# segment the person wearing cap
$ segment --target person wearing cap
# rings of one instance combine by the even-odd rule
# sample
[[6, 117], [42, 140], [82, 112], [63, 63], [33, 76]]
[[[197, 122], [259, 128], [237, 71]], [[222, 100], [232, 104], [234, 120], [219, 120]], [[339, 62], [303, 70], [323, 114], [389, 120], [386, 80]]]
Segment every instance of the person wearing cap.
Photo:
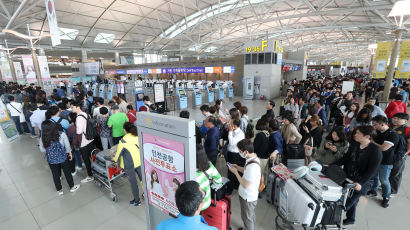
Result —
[[112, 129], [113, 143], [115, 145], [117, 145], [124, 135], [126, 134], [123, 128], [125, 122], [128, 122], [129, 120], [126, 114], [122, 112], [119, 111], [119, 106], [117, 105], [113, 105], [112, 108], [112, 114], [109, 118], [107, 123], [108, 127]]
[[401, 136], [406, 140], [407, 145], [407, 149], [406, 153], [403, 158], [399, 159], [395, 159], [392, 170], [391, 171], [389, 179], [391, 186], [391, 194], [393, 195], [397, 194], [401, 183], [402, 178], [402, 174], [404, 170], [405, 166], [405, 161], [407, 156], [410, 152], [410, 129], [407, 125], [409, 119], [409, 115], [406, 113], [397, 113], [393, 116], [392, 121], [392, 129], [394, 130]]

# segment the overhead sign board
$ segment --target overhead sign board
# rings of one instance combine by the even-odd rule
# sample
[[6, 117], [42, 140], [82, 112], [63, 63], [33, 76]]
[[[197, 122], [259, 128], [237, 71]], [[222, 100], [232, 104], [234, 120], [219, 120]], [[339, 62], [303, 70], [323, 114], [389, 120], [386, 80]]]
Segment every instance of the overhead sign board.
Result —
[[250, 53], [260, 53], [273, 52], [282, 53], [283, 51], [283, 49], [279, 41], [274, 40], [272, 39], [268, 39], [270, 40], [253, 41], [249, 41], [245, 43], [244, 48], [244, 52], [245, 54]]
[[50, 32], [52, 36], [51, 35], [52, 46], [56, 46], [61, 44], [60, 36], [60, 32], [58, 28], [57, 18], [55, 9], [54, 0], [45, 0], [45, 2], [47, 14], [48, 23]]
[[398, 71], [397, 69], [396, 74], [395, 78], [410, 78], [410, 40], [408, 40], [402, 42], [400, 53], [398, 67]]
[[375, 68], [375, 78], [385, 78], [386, 74], [387, 67], [387, 63], [389, 56], [391, 48], [392, 43], [390, 42], [380, 42], [378, 44], [376, 52], [374, 70]]

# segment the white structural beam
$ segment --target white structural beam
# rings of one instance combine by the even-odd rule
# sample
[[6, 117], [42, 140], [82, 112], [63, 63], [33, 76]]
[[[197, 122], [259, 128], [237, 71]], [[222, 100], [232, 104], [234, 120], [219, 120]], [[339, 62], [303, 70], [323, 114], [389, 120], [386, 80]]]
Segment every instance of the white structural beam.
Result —
[[0, 6], [3, 10], [6, 15], [7, 15], [8, 19], [12, 18], [11, 17], [11, 15], [9, 11], [5, 5], [4, 4], [3, 0], [0, 0]]
[[30, 0], [23, 0], [20, 4], [19, 6], [13, 14], [10, 19], [8, 23], [4, 29], [9, 29], [10, 27], [14, 22], [17, 17], [18, 17], [22, 10], [29, 1]]

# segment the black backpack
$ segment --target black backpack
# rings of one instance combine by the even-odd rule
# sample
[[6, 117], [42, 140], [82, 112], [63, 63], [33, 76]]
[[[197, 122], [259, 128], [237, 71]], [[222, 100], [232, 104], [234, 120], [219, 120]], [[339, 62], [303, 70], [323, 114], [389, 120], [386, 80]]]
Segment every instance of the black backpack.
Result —
[[93, 113], [92, 109], [95, 104], [94, 100], [92, 101], [88, 100], [88, 97], [86, 100], [88, 103], [87, 109], [88, 113], [92, 115], [92, 111]]
[[406, 139], [403, 135], [405, 135], [407, 136], [410, 130], [410, 127], [406, 127], [405, 131], [406, 132], [402, 135], [399, 134], [398, 133], [399, 139], [399, 140], [395, 149], [394, 156], [394, 160], [397, 161], [402, 159], [405, 155], [407, 151], [407, 143]]
[[78, 115], [86, 119], [87, 123], [86, 132], [84, 134], [87, 140], [94, 140], [97, 136], [98, 138], [97, 120], [93, 118], [91, 118], [88, 114], [86, 118], [84, 115]]
[[254, 136], [254, 124], [253, 126], [252, 121], [249, 120], [247, 125], [246, 127], [245, 134], [245, 138], [248, 139], [252, 139]]
[[50, 119], [52, 122], [56, 124], [59, 132], [64, 132], [64, 128], [62, 127], [61, 122], [63, 119], [61, 116], [57, 122], [52, 119]]

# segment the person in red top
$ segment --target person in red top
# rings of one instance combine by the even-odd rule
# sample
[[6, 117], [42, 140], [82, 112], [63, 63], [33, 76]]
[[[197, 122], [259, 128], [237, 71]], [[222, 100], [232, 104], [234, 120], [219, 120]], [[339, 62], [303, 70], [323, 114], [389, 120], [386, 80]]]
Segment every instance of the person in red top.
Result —
[[395, 100], [389, 104], [385, 111], [385, 113], [387, 116], [389, 120], [389, 125], [390, 123], [391, 125], [393, 116], [397, 113], [406, 113], [407, 115], [407, 107], [405, 103], [403, 101], [402, 103], [403, 96], [401, 95], [396, 95]]
[[127, 105], [127, 110], [128, 110], [127, 114], [126, 114], [129, 120], [129, 122], [134, 124], [134, 123], [136, 120], [136, 115], [137, 111], [133, 109], [133, 106], [131, 105]]
[[144, 96], [143, 99], [144, 105], [139, 108], [139, 112], [145, 111], [149, 112], [149, 106], [151, 105], [150, 98], [148, 96]]

